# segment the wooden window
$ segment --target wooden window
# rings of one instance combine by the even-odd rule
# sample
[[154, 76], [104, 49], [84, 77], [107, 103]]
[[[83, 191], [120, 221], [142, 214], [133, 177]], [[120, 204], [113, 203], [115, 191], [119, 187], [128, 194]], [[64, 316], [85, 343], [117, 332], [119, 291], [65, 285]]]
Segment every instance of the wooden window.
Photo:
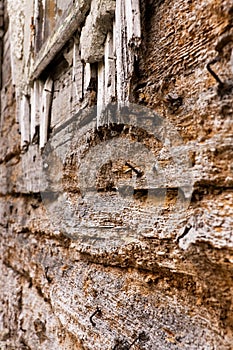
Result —
[[42, 46], [49, 37], [60, 23], [63, 18], [65, 17], [67, 9], [73, 4], [73, 0], [34, 0], [34, 20], [36, 37], [35, 42], [36, 53], [40, 50]]

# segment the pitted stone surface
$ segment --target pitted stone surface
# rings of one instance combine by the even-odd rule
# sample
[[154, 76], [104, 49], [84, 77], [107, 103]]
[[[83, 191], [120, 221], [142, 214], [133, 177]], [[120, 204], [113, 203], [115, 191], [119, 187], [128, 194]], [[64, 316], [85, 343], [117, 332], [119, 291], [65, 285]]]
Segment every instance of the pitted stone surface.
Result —
[[[70, 4], [70, 11], [64, 21], [57, 23], [59, 30], [51, 35], [41, 50], [36, 53], [30, 43], [33, 39], [34, 25], [31, 21], [35, 14], [32, 4], [28, 7], [21, 1], [7, 0], [4, 11], [5, 33], [3, 38], [0, 140], [0, 267], [0, 349], [65, 350], [126, 349], [134, 342], [134, 349], [155, 349], [231, 350], [233, 339], [232, 279], [233, 269], [233, 218], [232, 133], [232, 42], [223, 38], [232, 36], [232, 4], [230, 0], [189, 1], [184, 0], [156, 2], [147, 0], [141, 1], [141, 51], [136, 53], [127, 83], [131, 91], [123, 91], [132, 102], [146, 107], [174, 125], [182, 139], [182, 144], [189, 155], [194, 187], [191, 201], [177, 227], [168, 230], [168, 216], [175, 203], [176, 189], [170, 189], [161, 215], [157, 220], [153, 232], [145, 232], [137, 241], [116, 241], [114, 245], [109, 240], [90, 242], [70, 239], [62, 230], [61, 220], [64, 208], [60, 209], [55, 221], [41, 196], [47, 185], [43, 175], [44, 157], [37, 140], [38, 135], [22, 148], [20, 131], [21, 111], [18, 104], [23, 95], [30, 100], [33, 79], [39, 79], [43, 84], [50, 75], [54, 83], [52, 94], [50, 135], [59, 143], [65, 143], [70, 134], [67, 130], [70, 118], [79, 116], [82, 125], [86, 125], [83, 116], [96, 101], [96, 87], [90, 84], [96, 76], [96, 64], [104, 57], [104, 41], [114, 19], [115, 1], [76, 1]], [[127, 133], [127, 140], [141, 140], [158, 156], [159, 166], [165, 170], [169, 161], [165, 148], [150, 135], [133, 128], [117, 130], [103, 126], [98, 131], [96, 127], [76, 130], [71, 148], [64, 152], [64, 161], [61, 165], [62, 175], [54, 168], [55, 175], [62, 177], [64, 187], [74, 204], [80, 198], [78, 168], [84, 156], [97, 145], [101, 146], [105, 137]], [[105, 165], [98, 174], [97, 187], [107, 190], [99, 193], [105, 198], [111, 198], [111, 185], [113, 173], [127, 179], [131, 170], [120, 162]], [[119, 211], [117, 220], [138, 219], [138, 211], [151, 209], [141, 196], [133, 212]], [[212, 66], [225, 85], [220, 87], [205, 66], [220, 53], [222, 59]], [[103, 218], [90, 211], [89, 217], [97, 225]], [[57, 1], [60, 18], [63, 3]], [[85, 216], [85, 204], [78, 214]], [[51, 1], [51, 11], [55, 4]], [[102, 312], [95, 313], [98, 307]]]

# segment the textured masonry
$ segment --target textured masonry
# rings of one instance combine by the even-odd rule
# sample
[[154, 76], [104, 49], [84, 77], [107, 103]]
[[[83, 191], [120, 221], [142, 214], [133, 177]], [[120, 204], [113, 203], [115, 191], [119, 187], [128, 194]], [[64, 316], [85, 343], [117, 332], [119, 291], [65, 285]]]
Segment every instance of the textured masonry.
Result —
[[[231, 0], [166, 0], [162, 1], [140, 0], [66, 0], [4, 0], [0, 4], [1, 102], [0, 137], [0, 252], [1, 259], [0, 299], [0, 349], [84, 349], [88, 350], [159, 349], [209, 349], [231, 350], [233, 342], [233, 187], [232, 149], [233, 75], [233, 6]], [[126, 143], [136, 141], [157, 156], [156, 170], [166, 175], [163, 186], [167, 188], [166, 198], [159, 216], [153, 218], [153, 209], [160, 197], [157, 191], [150, 202], [146, 201], [149, 188], [145, 188], [137, 159], [126, 162], [111, 159], [103, 165], [97, 175], [96, 186], [104, 201], [114, 201], [117, 182], [125, 183], [138, 175], [138, 187], [133, 190], [134, 201], [130, 210], [121, 211], [107, 218], [96, 213], [81, 196], [80, 172], [86, 154], [118, 140]], [[78, 239], [72, 239], [62, 232], [65, 209], [51, 214], [43, 194], [47, 184], [43, 173], [60, 180], [71, 204], [78, 203], [77, 217], [92, 223], [94, 227], [105, 224], [115, 228], [128, 221], [138, 227], [145, 218], [153, 219], [153, 230], [141, 233], [137, 240], [115, 239], [114, 244], [108, 239], [87, 244], [81, 240], [86, 230], [78, 232]], [[173, 126], [169, 132], [177, 131], [182, 141], [181, 151], [188, 154], [188, 167], [182, 174], [169, 172], [171, 162], [165, 144], [137, 125], [129, 126], [121, 120], [112, 118], [110, 111], [107, 120], [104, 110], [111, 104], [125, 106], [130, 104], [152, 111], [147, 120], [154, 120], [158, 115]], [[193, 190], [190, 202], [171, 229], [170, 213], [176, 208], [178, 189], [174, 184], [181, 178], [189, 179], [191, 173]], [[64, 159], [46, 172], [44, 158], [49, 142], [60, 151], [72, 131], [73, 137]], [[96, 118], [92, 128], [85, 124], [91, 107]], [[132, 118], [139, 118], [136, 110]], [[107, 152], [103, 149], [103, 160]]]

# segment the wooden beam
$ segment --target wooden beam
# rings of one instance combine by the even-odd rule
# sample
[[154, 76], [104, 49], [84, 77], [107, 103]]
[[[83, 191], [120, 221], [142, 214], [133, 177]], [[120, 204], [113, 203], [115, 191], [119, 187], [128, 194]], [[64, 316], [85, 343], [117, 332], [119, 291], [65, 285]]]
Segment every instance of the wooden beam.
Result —
[[132, 77], [134, 68], [134, 62], [136, 57], [137, 60], [138, 51], [141, 41], [141, 34], [140, 11], [139, 0], [116, 0], [116, 13], [115, 18], [116, 28], [115, 33], [116, 47], [116, 60], [117, 82], [117, 99], [119, 104], [124, 104], [129, 101], [129, 97], [130, 81]]
[[90, 7], [91, 0], [83, 0], [81, 1], [76, 1], [74, 5], [73, 5], [67, 9], [67, 15], [65, 19], [59, 27], [55, 29], [53, 33], [43, 45], [37, 56], [37, 58], [33, 65], [30, 75], [30, 82], [39, 77], [42, 72], [55, 57], [63, 47], [66, 43], [72, 36], [82, 23], [85, 18], [86, 14]]

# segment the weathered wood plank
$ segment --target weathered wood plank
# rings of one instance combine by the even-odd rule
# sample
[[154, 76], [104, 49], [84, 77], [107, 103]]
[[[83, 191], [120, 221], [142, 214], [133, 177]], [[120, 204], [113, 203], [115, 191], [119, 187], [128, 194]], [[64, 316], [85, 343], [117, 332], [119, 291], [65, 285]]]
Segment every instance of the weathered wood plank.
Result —
[[31, 125], [30, 129], [31, 139], [34, 143], [34, 138], [39, 136], [35, 134], [38, 133], [38, 128], [40, 124], [41, 104], [42, 87], [43, 83], [39, 80], [35, 80], [33, 84], [33, 86], [31, 90]]
[[89, 10], [91, 0], [85, 0], [80, 1], [76, 1], [74, 8], [70, 11], [65, 20], [58, 29], [57, 27], [54, 32], [49, 39], [43, 46], [38, 54], [30, 73], [30, 80], [34, 80], [36, 77], [37, 79], [46, 67], [54, 58], [62, 48], [65, 44], [72, 36], [82, 22], [85, 17], [86, 12]]
[[20, 119], [20, 123], [21, 139], [21, 145], [22, 149], [27, 149], [28, 145], [30, 141], [30, 114], [29, 97], [25, 95], [22, 95], [20, 102], [20, 111], [19, 109], [20, 115], [19, 114]]
[[42, 149], [45, 145], [48, 139], [48, 131], [50, 119], [51, 107], [53, 92], [53, 80], [49, 77], [46, 81], [44, 87], [42, 95], [41, 113], [40, 126], [40, 146]]
[[82, 92], [83, 82], [82, 83], [83, 76], [82, 72], [83, 68], [83, 64], [81, 61], [81, 59], [79, 47], [79, 43], [78, 41], [74, 39], [73, 52], [73, 62], [72, 75], [72, 79], [74, 87], [74, 96], [77, 101], [82, 99], [83, 97], [83, 90]]
[[117, 81], [117, 99], [119, 104], [124, 103], [126, 100], [126, 96], [125, 92], [127, 83], [127, 63], [125, 57], [124, 47], [125, 37], [125, 10], [124, 1], [122, 0], [116, 0], [116, 10], [115, 14], [116, 32], [115, 43], [116, 41], [116, 59]]
[[105, 105], [105, 71], [104, 62], [99, 62], [98, 65], [98, 82], [97, 101], [97, 125], [99, 125], [101, 114], [102, 111]]
[[104, 90], [105, 96], [105, 105], [112, 102], [114, 100], [115, 96], [115, 88], [116, 90], [115, 77], [116, 70], [115, 67], [115, 56], [113, 38], [113, 33], [109, 31], [105, 42], [105, 44], [104, 63], [105, 67], [105, 83]]
[[128, 45], [135, 45], [136, 41], [141, 38], [141, 33], [140, 12], [140, 7], [139, 0], [125, 0], [125, 8], [127, 28], [127, 41]]

